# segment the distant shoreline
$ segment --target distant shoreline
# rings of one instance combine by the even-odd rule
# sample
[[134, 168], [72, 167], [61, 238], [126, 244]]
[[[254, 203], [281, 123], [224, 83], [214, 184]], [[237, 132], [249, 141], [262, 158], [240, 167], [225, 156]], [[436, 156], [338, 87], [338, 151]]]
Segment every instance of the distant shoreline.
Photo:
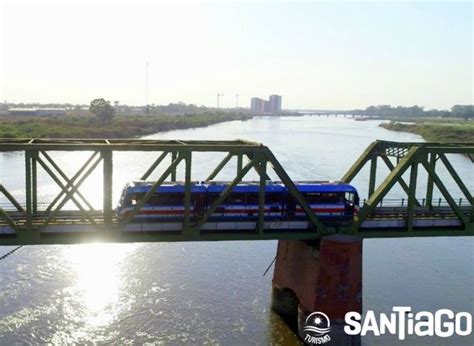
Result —
[[14, 118], [7, 116], [0, 117], [0, 138], [116, 138], [131, 138], [144, 136], [166, 131], [184, 129], [204, 127], [215, 124], [230, 121], [250, 119], [254, 116], [247, 113], [208, 112], [210, 113], [175, 115], [118, 115], [109, 123], [102, 123], [93, 116], [46, 116], [42, 117], [20, 116]]

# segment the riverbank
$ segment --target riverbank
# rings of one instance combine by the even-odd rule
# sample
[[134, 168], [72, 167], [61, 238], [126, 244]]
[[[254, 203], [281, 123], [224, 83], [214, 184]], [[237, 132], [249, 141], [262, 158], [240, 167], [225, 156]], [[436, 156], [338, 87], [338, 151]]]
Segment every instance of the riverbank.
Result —
[[94, 116], [62, 116], [40, 117], [18, 117], [6, 116], [0, 117], [0, 138], [130, 138], [148, 135], [159, 132], [181, 129], [203, 127], [222, 122], [251, 119], [252, 115], [240, 112], [232, 113], [224, 113], [210, 112], [201, 114], [169, 115], [118, 115], [109, 123], [102, 123]]
[[464, 143], [469, 142], [474, 143], [474, 121], [463, 121], [436, 119], [422, 119], [414, 121], [413, 123], [403, 123], [395, 121], [385, 122], [379, 125], [388, 130], [409, 132], [421, 135], [425, 140], [433, 142], [462, 142]]
[[[391, 121], [378, 125], [388, 130], [408, 132], [421, 135], [424, 139], [430, 142], [453, 143], [474, 143], [474, 121], [439, 120], [425, 119], [424, 120], [412, 123], [403, 123]], [[474, 155], [470, 154], [466, 155], [474, 162]]]

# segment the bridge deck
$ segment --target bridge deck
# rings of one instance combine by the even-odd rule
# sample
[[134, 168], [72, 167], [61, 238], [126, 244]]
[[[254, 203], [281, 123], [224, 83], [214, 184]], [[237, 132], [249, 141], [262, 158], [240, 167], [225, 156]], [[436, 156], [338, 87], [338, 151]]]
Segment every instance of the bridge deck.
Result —
[[[70, 243], [98, 241], [129, 242], [164, 241], [240, 240], [317, 239], [319, 234], [309, 229], [271, 229], [271, 222], [266, 221], [262, 232], [257, 231], [256, 222], [245, 221], [241, 224], [255, 224], [255, 227], [230, 230], [214, 230], [206, 229], [206, 225], [197, 233], [183, 231], [182, 226], [172, 230], [163, 230], [161, 226], [164, 222], [133, 222], [123, 226], [115, 217], [110, 225], [105, 223], [103, 214], [99, 211], [93, 213], [93, 220], [85, 218], [79, 210], [62, 211], [44, 226], [49, 214], [41, 210], [32, 218], [31, 231], [27, 231], [27, 219], [23, 212], [8, 212], [9, 217], [17, 224], [18, 231], [14, 230], [10, 225], [4, 222], [0, 222], [0, 244], [6, 245], [22, 244], [24, 236], [28, 235], [28, 244], [35, 243], [39, 244]], [[358, 233], [363, 237], [404, 237], [414, 234], [421, 236], [450, 235], [456, 235], [456, 229], [460, 230], [459, 235], [466, 235], [459, 220], [449, 207], [435, 207], [430, 209], [426, 207], [416, 207], [412, 231], [406, 231], [407, 212], [405, 207], [378, 207], [375, 212], [364, 220]], [[461, 208], [466, 217], [470, 218], [471, 208], [466, 206]], [[344, 228], [331, 231], [344, 232]]]

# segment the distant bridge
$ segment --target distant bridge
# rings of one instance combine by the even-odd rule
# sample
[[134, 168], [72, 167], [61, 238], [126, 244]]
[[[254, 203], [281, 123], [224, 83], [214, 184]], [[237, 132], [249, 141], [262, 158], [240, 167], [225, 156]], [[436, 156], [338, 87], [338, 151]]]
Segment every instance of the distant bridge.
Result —
[[358, 113], [353, 111], [343, 110], [298, 110], [295, 112], [297, 112], [303, 115], [322, 116], [337, 116], [341, 115], [344, 116], [348, 115], [354, 117], [358, 116], [362, 116], [362, 115]]
[[[130, 140], [63, 139], [59, 140], [33, 139], [0, 139], [0, 152], [23, 152], [25, 160], [25, 203], [20, 203], [0, 180], [0, 193], [8, 202], [0, 211], [0, 245], [41, 244], [64, 244], [93, 241], [129, 242], [183, 241], [282, 239], [313, 240], [335, 233], [351, 234], [363, 237], [393, 237], [474, 235], [474, 210], [472, 193], [463, 182], [470, 179], [474, 176], [462, 177], [451, 164], [446, 154], [474, 154], [474, 144], [404, 143], [377, 141], [371, 144], [340, 180], [349, 184], [366, 164], [370, 164], [370, 175], [368, 183], [368, 199], [362, 203], [359, 214], [346, 226], [338, 228], [324, 224], [313, 211], [279, 162], [269, 148], [259, 143], [241, 140], [231, 141]], [[159, 165], [165, 170], [153, 185], [152, 192], [167, 180], [176, 181], [177, 169], [184, 169], [184, 216], [181, 230], [174, 232], [165, 232], [154, 229], [152, 224], [140, 232], [127, 231], [127, 222], [119, 222], [115, 215], [112, 197], [112, 183], [114, 154], [118, 152], [156, 152], [156, 159], [140, 177], [131, 176], [129, 180], [148, 179]], [[242, 230], [207, 232], [202, 230], [209, 217], [225, 200], [233, 189], [252, 169], [259, 177], [259, 199], [258, 216], [254, 231]], [[236, 160], [237, 167], [236, 175], [225, 190], [202, 216], [197, 218], [191, 215], [191, 172], [194, 154], [200, 152], [225, 153], [225, 157], [204, 180], [211, 181], [232, 160]], [[312, 227], [307, 231], [284, 230], [278, 231], [268, 229], [264, 214], [265, 188], [271, 168], [305, 212]], [[80, 152], [93, 152], [79, 170], [70, 178], [53, 159], [50, 154], [57, 151]], [[102, 210], [95, 210], [80, 192], [81, 185], [94, 171], [101, 171], [103, 197]], [[38, 169], [44, 170], [62, 190], [51, 202], [41, 201], [38, 196]], [[439, 165], [444, 166], [461, 191], [462, 196], [452, 195], [437, 171]], [[421, 200], [416, 198], [418, 169], [425, 169], [428, 175], [426, 196]], [[400, 185], [408, 197], [396, 201], [383, 199], [396, 184]], [[382, 162], [391, 170], [380, 185], [376, 186], [378, 162]], [[147, 201], [143, 200], [138, 203], [132, 212], [136, 215]], [[444, 199], [432, 199], [435, 185]], [[71, 200], [75, 205], [75, 210], [66, 209], [65, 204]], [[403, 181], [403, 174], [409, 170], [410, 174], [409, 182]]]

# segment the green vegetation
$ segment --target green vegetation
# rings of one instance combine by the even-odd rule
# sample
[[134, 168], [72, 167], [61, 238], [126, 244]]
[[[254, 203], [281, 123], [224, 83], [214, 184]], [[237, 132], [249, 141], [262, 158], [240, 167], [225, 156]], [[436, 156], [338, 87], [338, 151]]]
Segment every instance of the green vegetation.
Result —
[[435, 110], [437, 109], [426, 110], [422, 107], [416, 105], [409, 107], [398, 106], [394, 107], [390, 105], [384, 105], [372, 106], [374, 105], [368, 107], [364, 110], [360, 109], [347, 112], [350, 114], [355, 114], [394, 120], [398, 118], [415, 119], [426, 118], [426, 117], [455, 119], [465, 119], [465, 120], [474, 118], [474, 105], [453, 105], [450, 110]]
[[474, 143], [474, 121], [453, 120], [439, 119], [418, 119], [413, 122], [408, 124], [392, 121], [387, 123], [383, 123], [379, 126], [391, 130], [409, 132], [421, 135], [425, 140], [435, 142], [469, 142]]
[[201, 114], [167, 115], [135, 115], [131, 116], [125, 115], [116, 115], [110, 122], [106, 123], [94, 116], [59, 116], [37, 117], [18, 117], [6, 116], [0, 117], [0, 138], [131, 138], [170, 130], [208, 126], [212, 124], [228, 121], [251, 119], [250, 115], [243, 113], [208, 112]]
[[91, 101], [89, 109], [89, 112], [93, 114], [98, 118], [100, 122], [105, 123], [110, 123], [115, 113], [115, 112], [114, 108], [110, 105], [110, 102], [103, 99], [104, 98], [99, 98]]

